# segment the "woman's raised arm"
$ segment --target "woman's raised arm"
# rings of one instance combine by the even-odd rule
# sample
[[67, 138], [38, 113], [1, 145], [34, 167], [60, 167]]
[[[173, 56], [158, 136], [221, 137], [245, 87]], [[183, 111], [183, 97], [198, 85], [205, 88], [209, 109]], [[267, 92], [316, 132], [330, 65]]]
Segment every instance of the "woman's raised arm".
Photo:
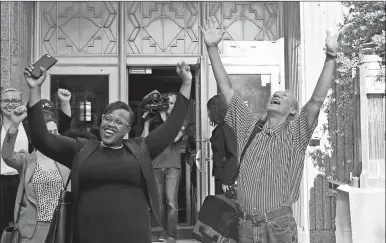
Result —
[[34, 146], [37, 149], [48, 157], [63, 164], [69, 168], [72, 168], [72, 162], [81, 147], [81, 143], [74, 139], [58, 135], [50, 134], [47, 129], [43, 114], [42, 106], [40, 102], [41, 96], [41, 86], [46, 78], [46, 74], [45, 70], [41, 70], [43, 74], [38, 80], [30, 75], [33, 69], [33, 64], [32, 66], [27, 67], [24, 76], [30, 88], [29, 104], [27, 110], [31, 139]]
[[190, 103], [190, 97], [192, 82], [192, 75], [190, 71], [190, 67], [183, 62], [181, 64], [177, 64], [176, 72], [182, 80], [182, 84], [173, 109], [163, 125], [162, 125], [149, 134], [145, 139], [145, 141], [149, 149], [151, 159], [155, 158], [171, 144], [177, 136], [182, 126], [188, 110]]

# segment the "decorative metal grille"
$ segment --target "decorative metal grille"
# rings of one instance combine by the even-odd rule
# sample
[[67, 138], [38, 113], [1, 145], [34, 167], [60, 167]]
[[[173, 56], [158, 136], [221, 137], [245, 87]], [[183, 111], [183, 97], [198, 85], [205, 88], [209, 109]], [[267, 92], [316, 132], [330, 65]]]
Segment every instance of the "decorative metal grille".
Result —
[[199, 41], [200, 35], [198, 27], [200, 9], [206, 5], [208, 10], [208, 16], [226, 31], [223, 40], [244, 41], [273, 41], [279, 38], [279, 26], [278, 22], [279, 3], [273, 2], [183, 2], [126, 2], [127, 54], [199, 54]]
[[198, 2], [126, 2], [126, 28], [127, 54], [198, 54], [199, 50], [198, 45], [199, 36], [198, 27], [199, 5]]
[[208, 10], [210, 19], [216, 23], [221, 28], [225, 30], [223, 38], [224, 41], [276, 41], [279, 37], [279, 23], [278, 19], [279, 11], [279, 3], [275, 2], [208, 2]]
[[42, 2], [41, 18], [42, 36], [42, 52], [52, 54], [117, 54], [117, 2], [103, 1], [105, 2]]

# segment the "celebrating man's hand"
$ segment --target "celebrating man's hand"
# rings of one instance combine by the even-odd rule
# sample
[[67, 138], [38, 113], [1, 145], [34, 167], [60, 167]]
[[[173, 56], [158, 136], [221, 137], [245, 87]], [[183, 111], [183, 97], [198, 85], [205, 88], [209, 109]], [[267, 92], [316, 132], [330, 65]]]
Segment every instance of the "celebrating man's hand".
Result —
[[207, 23], [204, 23], [204, 26], [199, 26], [202, 32], [204, 37], [204, 41], [207, 47], [213, 46], [217, 46], [220, 41], [221, 41], [225, 31], [221, 30], [217, 30], [216, 26], [215, 28], [215, 23], [210, 19], [208, 19]]
[[69, 102], [71, 99], [71, 92], [65, 89], [58, 89], [58, 90], [57, 94], [59, 99], [62, 103]]
[[37, 79], [32, 76], [31, 74], [34, 69], [34, 67], [32, 63], [30, 66], [26, 67], [24, 73], [24, 77], [26, 81], [30, 88], [40, 88], [45, 80], [47, 75], [46, 72], [46, 70], [44, 68], [40, 67], [41, 73], [42, 71], [42, 75], [41, 77]]
[[16, 127], [26, 118], [27, 114], [27, 109], [25, 105], [23, 105], [14, 109], [11, 114], [11, 120], [14, 126]]
[[338, 51], [339, 46], [339, 42], [342, 36], [352, 25], [353, 24], [347, 24], [343, 26], [335, 35], [331, 36], [331, 32], [329, 31], [326, 32], [327, 37], [326, 38], [326, 52], [331, 55], [334, 56], [336, 56]]
[[184, 83], [191, 83], [192, 81], [192, 75], [190, 70], [190, 66], [188, 65], [183, 61], [182, 63], [178, 63], [176, 68], [176, 72], [183, 82]]

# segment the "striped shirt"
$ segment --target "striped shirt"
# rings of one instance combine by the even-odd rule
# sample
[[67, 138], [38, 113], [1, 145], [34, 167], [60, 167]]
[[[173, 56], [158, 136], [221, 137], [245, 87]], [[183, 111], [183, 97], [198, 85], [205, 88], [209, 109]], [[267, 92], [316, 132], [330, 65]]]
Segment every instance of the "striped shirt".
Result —
[[[299, 117], [292, 121], [287, 121], [273, 128], [268, 128], [266, 123], [261, 132], [257, 134], [249, 146], [245, 153], [243, 161], [241, 163], [237, 189], [237, 199], [240, 205], [242, 211], [251, 214], [256, 214], [269, 211], [274, 210], [283, 206], [290, 206], [299, 199], [300, 183], [302, 178], [305, 154], [309, 141], [318, 122], [317, 117], [310, 128], [308, 125], [308, 110], [307, 105], [302, 107]], [[237, 139], [239, 155], [245, 146], [258, 118], [243, 102], [239, 94], [235, 92], [228, 107], [227, 114], [225, 119], [226, 123], [234, 129]]]

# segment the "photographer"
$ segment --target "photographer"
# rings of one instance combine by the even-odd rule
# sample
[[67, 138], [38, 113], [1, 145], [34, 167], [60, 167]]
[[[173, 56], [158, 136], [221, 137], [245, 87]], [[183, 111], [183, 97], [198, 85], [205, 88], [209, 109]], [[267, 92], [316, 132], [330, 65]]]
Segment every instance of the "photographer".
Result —
[[[152, 161], [155, 177], [159, 192], [161, 203], [161, 209], [163, 233], [160, 238], [160, 241], [166, 241], [169, 243], [176, 242], [177, 234], [178, 212], [178, 190], [181, 173], [181, 163], [180, 146], [187, 126], [183, 125], [179, 133], [172, 144], [167, 147], [161, 154]], [[143, 99], [149, 103], [144, 107], [148, 109], [143, 116], [145, 119], [144, 128], [142, 136], [145, 137], [153, 130], [164, 123], [174, 106], [176, 99], [176, 95], [172, 93], [162, 95], [157, 91], [153, 91]]]

